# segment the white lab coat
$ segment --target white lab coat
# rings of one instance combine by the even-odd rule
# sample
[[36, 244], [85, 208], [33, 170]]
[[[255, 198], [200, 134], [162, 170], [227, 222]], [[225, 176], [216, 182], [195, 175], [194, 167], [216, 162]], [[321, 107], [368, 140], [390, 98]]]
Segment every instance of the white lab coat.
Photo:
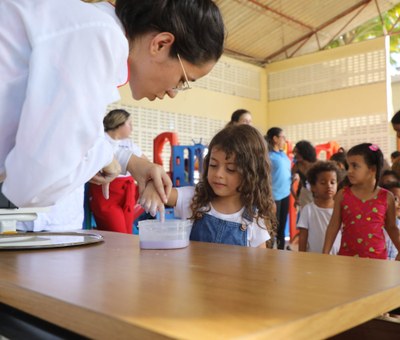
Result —
[[[50, 0], [0, 0], [0, 177], [6, 175], [2, 192], [15, 204], [21, 207], [48, 206], [82, 186], [103, 167], [112, 161], [113, 148], [105, 138], [102, 121], [107, 105], [119, 99], [117, 87], [127, 81], [128, 42], [112, 5], [108, 3], [90, 4], [77, 0], [60, 1]], [[120, 158], [124, 171], [130, 154], [123, 154]]]
[[54, 205], [48, 208], [43, 212], [41, 211], [37, 212], [37, 217], [34, 221], [17, 222], [17, 230], [22, 231], [30, 231], [39, 232], [44, 231], [51, 232], [55, 232], [78, 231], [82, 229], [84, 217], [84, 187], [82, 186], [76, 189], [72, 192], [61, 199]]

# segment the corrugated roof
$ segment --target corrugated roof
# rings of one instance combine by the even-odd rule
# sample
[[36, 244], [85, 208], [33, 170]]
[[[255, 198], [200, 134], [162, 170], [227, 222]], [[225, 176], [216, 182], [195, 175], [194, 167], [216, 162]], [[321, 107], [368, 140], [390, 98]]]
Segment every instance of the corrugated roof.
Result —
[[309, 53], [315, 52], [322, 49], [330, 42], [340, 35], [349, 31], [395, 6], [400, 0], [214, 0], [222, 12], [227, 31], [227, 39], [225, 45], [225, 54], [246, 61], [263, 64]]

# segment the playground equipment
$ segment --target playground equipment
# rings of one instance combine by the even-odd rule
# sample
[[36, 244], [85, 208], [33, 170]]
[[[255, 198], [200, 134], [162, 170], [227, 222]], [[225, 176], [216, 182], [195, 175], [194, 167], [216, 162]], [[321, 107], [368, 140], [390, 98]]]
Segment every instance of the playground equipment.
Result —
[[[169, 142], [172, 151], [172, 149], [172, 147], [179, 144], [177, 134], [173, 132], [166, 132], [159, 134], [153, 141], [153, 162], [162, 166], [164, 166], [163, 162], [162, 155], [163, 150], [166, 143]], [[171, 158], [169, 167], [170, 171], [166, 173], [168, 173], [171, 178], [172, 168], [172, 160]]]
[[164, 166], [162, 158], [162, 153], [165, 145], [168, 141], [171, 148], [171, 156], [169, 170], [167, 173], [170, 175], [174, 187], [190, 186], [194, 186], [196, 183], [195, 171], [201, 172], [203, 167], [203, 156], [205, 148], [204, 144], [194, 142], [194, 145], [179, 145], [177, 134], [173, 132], [164, 132], [156, 137], [153, 144], [154, 148], [154, 158], [153, 156], [154, 163]]
[[195, 175], [195, 171], [201, 171], [203, 167], [203, 155], [205, 146], [199, 143], [197, 143], [191, 146], [178, 146], [176, 145], [172, 147], [172, 179], [174, 187], [189, 186], [194, 186], [196, 180]]
[[322, 160], [329, 160], [331, 156], [337, 152], [339, 152], [338, 151], [340, 147], [338, 143], [334, 141], [331, 141], [324, 144], [320, 144], [315, 146], [316, 153], [317, 157], [317, 159]]
[[[201, 142], [197, 143], [194, 142], [194, 145], [179, 145], [178, 137], [175, 132], [163, 132], [154, 139], [153, 146], [153, 150], [154, 154], [153, 159], [154, 163], [164, 166], [162, 156], [163, 150], [167, 142], [169, 142], [171, 149], [171, 157], [169, 163], [169, 170], [167, 172], [171, 178], [174, 187], [193, 186], [197, 183], [196, 172], [201, 173], [203, 166], [203, 159], [205, 147]], [[167, 208], [165, 211], [165, 219], [173, 219], [174, 217], [172, 208]]]

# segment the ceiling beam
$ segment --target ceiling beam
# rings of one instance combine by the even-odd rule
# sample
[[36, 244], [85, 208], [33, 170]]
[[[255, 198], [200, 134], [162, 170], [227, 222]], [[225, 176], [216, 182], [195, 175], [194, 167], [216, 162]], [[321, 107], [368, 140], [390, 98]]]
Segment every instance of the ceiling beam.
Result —
[[252, 56], [227, 48], [224, 48], [224, 54], [233, 56], [241, 59], [242, 60], [256, 64], [260, 66], [264, 65], [263, 64], [263, 60], [255, 58], [256, 57]]
[[359, 9], [349, 21], [339, 30], [337, 34], [335, 34], [329, 42], [322, 47], [322, 51], [323, 50], [336, 39], [338, 38], [341, 33], [342, 32], [343, 32], [346, 27], [361, 13], [367, 4], [366, 3], [364, 7], [360, 7]]
[[246, 0], [266, 10], [267, 11], [271, 12], [289, 21], [297, 24], [310, 30], [314, 30], [314, 28], [286, 14], [274, 9], [268, 5], [262, 4], [259, 1], [255, 0]]
[[[312, 35], [311, 35], [306, 39], [305, 39], [300, 43], [299, 44], [295, 50], [290, 54], [289, 58], [292, 58], [306, 43], [311, 39]], [[285, 54], [287, 54], [287, 50], [286, 49]], [[319, 41], [318, 44], [319, 46]]]
[[284, 46], [280, 49], [264, 58], [263, 63], [266, 64], [273, 58], [299, 43], [310, 38], [313, 34], [317, 34], [317, 32], [321, 30], [330, 25], [339, 19], [345, 16], [358, 8], [366, 5], [373, 0], [363, 0], [343, 11], [339, 14], [333, 17], [318, 27], [314, 30], [302, 36], [288, 44]]
[[377, 10], [378, 11], [381, 23], [383, 32], [384, 37], [385, 36], [387, 35], [387, 31], [385, 25], [381, 11], [379, 7], [379, 5], [377, 1], [378, 0], [375, 0], [375, 3]]
[[399, 16], [392, 26], [389, 32], [387, 33], [390, 35], [392, 34], [394, 30], [396, 25], [397, 25], [398, 22], [399, 24], [400, 18]]

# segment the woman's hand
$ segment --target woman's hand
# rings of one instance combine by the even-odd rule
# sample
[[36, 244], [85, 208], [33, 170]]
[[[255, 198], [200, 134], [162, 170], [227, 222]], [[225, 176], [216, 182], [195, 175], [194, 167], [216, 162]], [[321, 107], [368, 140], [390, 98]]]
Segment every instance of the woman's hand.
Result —
[[107, 199], [109, 198], [109, 183], [113, 180], [119, 175], [121, 171], [121, 167], [118, 161], [114, 158], [113, 161], [96, 174], [90, 181], [90, 183], [93, 183], [98, 185], [102, 185], [103, 196]]
[[[166, 204], [172, 188], [172, 183], [170, 178], [163, 168], [159, 165], [152, 163], [145, 159], [132, 155], [128, 162], [127, 169], [135, 179], [137, 181], [139, 188], [139, 193], [140, 197], [139, 201], [145, 210], [151, 213], [154, 212], [154, 209], [164, 212], [164, 204]], [[162, 203], [162, 209], [161, 206], [161, 201]]]

